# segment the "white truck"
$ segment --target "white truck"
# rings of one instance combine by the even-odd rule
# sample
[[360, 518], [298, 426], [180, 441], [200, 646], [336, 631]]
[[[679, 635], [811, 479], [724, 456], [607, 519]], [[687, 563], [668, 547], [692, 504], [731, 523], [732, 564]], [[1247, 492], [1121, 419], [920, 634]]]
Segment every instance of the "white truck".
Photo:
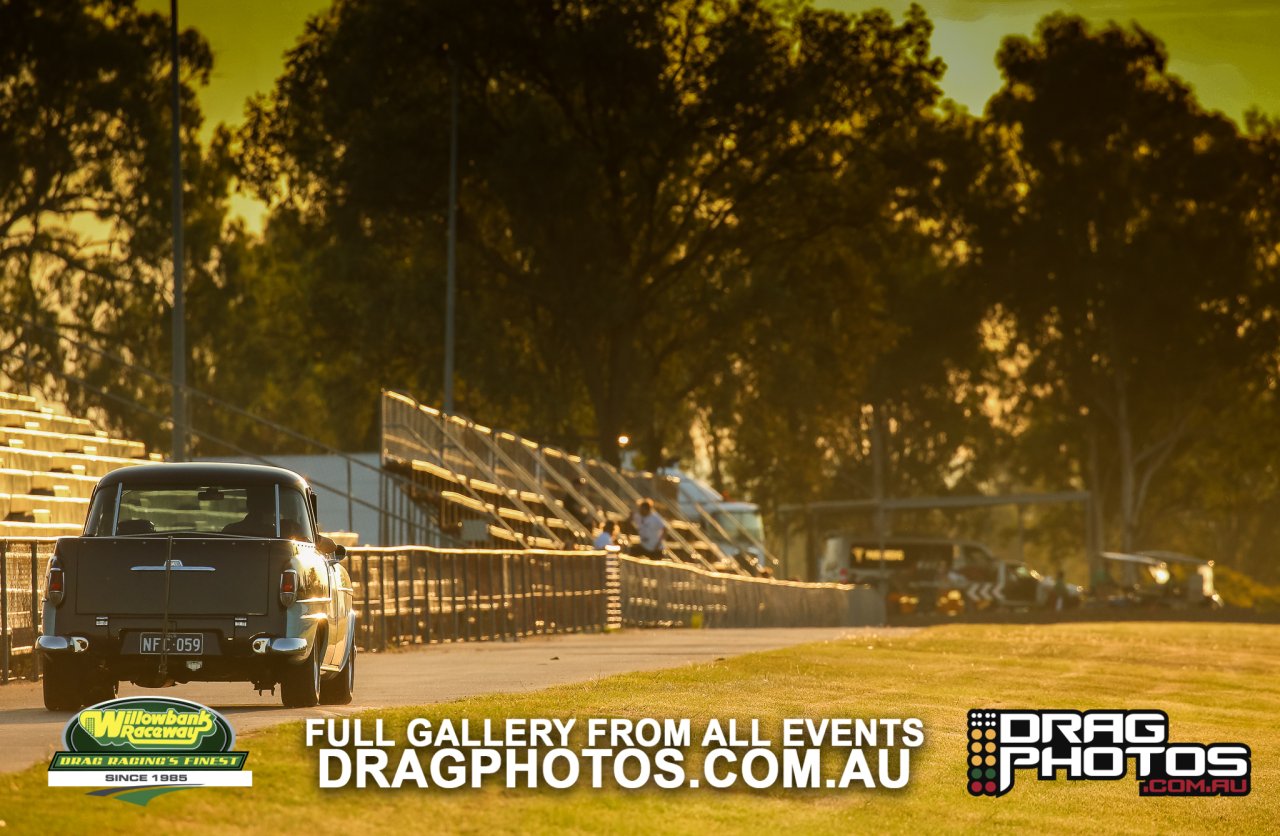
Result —
[[706, 535], [724, 552], [741, 560], [748, 560], [761, 569], [766, 568], [767, 560], [764, 544], [765, 534], [759, 506], [750, 502], [729, 500], [704, 481], [678, 469], [665, 467], [658, 473], [680, 479], [678, 501], [681, 512], [700, 527]]

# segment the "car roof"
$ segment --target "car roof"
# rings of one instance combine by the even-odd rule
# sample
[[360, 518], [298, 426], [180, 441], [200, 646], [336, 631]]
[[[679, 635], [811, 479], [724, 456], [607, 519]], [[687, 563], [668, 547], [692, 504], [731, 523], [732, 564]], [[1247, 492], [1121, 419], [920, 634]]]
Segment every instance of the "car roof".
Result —
[[112, 471], [101, 478], [97, 487], [139, 484], [151, 485], [250, 486], [278, 484], [292, 486], [304, 491], [310, 490], [306, 480], [295, 472], [279, 467], [238, 463], [206, 462], [188, 463], [157, 463], [125, 467]]

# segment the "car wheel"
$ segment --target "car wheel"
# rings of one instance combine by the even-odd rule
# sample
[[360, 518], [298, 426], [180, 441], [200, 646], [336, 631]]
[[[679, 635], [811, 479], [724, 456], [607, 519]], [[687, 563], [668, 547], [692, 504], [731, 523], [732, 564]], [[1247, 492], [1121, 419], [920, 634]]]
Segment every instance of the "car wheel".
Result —
[[74, 711], [89, 703], [89, 692], [85, 667], [79, 660], [46, 658], [43, 664], [43, 698], [46, 709], [52, 711]]
[[302, 663], [286, 666], [281, 676], [281, 695], [283, 705], [287, 707], [312, 707], [318, 704], [320, 687], [320, 671], [319, 640], [312, 644], [312, 649], [307, 658]]
[[328, 705], [346, 705], [351, 703], [354, 688], [355, 676], [356, 648], [353, 643], [349, 649], [347, 660], [342, 669], [333, 678], [320, 682], [320, 703]]

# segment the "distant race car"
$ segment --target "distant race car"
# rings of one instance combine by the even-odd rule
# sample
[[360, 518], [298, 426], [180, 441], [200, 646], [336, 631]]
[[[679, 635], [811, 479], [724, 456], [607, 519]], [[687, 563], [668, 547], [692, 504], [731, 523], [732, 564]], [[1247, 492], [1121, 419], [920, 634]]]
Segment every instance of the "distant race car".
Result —
[[117, 470], [101, 478], [93, 493], [83, 536], [60, 539], [46, 575], [42, 633], [36, 640], [44, 671], [44, 703], [48, 710], [71, 710], [115, 696], [119, 680], [147, 687], [163, 687], [190, 681], [247, 681], [260, 691], [280, 686], [284, 706], [350, 703], [355, 681], [355, 624], [351, 578], [342, 563], [346, 550], [318, 532], [314, 492], [302, 477], [286, 469], [242, 464], [148, 464]]

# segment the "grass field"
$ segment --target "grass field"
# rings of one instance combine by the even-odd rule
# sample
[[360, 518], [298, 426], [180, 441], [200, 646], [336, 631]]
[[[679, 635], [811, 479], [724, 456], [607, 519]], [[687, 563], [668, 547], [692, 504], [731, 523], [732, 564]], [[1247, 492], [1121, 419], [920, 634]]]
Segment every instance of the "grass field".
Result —
[[[251, 789], [195, 789], [162, 796], [143, 807], [46, 786], [44, 765], [0, 778], [0, 818], [12, 832], [172, 833], [203, 832], [500, 832], [719, 833], [976, 832], [981, 831], [1091, 833], [1275, 832], [1279, 820], [1280, 690], [1274, 670], [1280, 655], [1280, 628], [1259, 625], [1130, 623], [1041, 626], [955, 625], [855, 641], [802, 647], [658, 673], [622, 676], [584, 685], [375, 713], [396, 729], [414, 717], [691, 717], [697, 725], [709, 718], [852, 717], [922, 717], [928, 738], [913, 760], [911, 783], [903, 790], [565, 790], [318, 790], [314, 753], [303, 746], [301, 726], [294, 723], [240, 739], [237, 748], [248, 748], [255, 786]], [[1246, 798], [1139, 798], [1135, 782], [1039, 782], [1020, 776], [1011, 794], [999, 799], [971, 799], [965, 789], [966, 709], [979, 706], [1017, 708], [1158, 708], [1169, 712], [1172, 740], [1191, 742], [1241, 741], [1253, 749], [1253, 793]]]

